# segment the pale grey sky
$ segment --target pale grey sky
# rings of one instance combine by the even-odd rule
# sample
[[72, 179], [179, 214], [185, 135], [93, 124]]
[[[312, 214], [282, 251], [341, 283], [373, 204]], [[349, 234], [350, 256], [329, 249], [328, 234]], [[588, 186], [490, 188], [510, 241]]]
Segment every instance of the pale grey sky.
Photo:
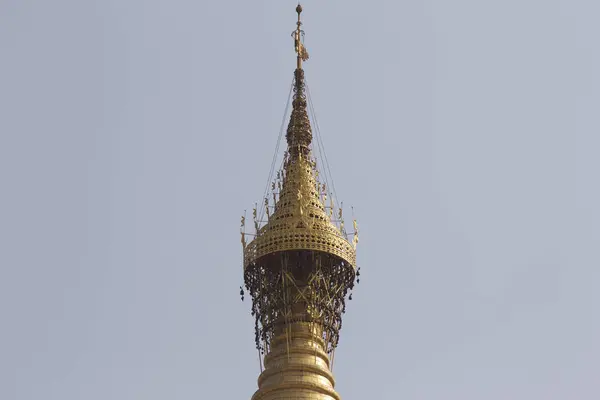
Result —
[[[508, 0], [308, 1], [304, 3], [306, 42], [311, 58], [305, 68], [339, 198], [354, 207], [362, 232], [358, 256], [363, 278], [348, 308], [334, 370], [343, 400], [464, 400], [599, 399], [600, 356], [600, 190], [598, 185], [600, 113], [600, 3], [590, 0]], [[185, 0], [1, 0], [0, 5], [0, 399], [9, 400], [251, 399], [259, 371], [249, 302], [240, 303], [238, 288], [242, 281], [238, 227], [240, 215], [262, 196], [294, 68], [294, 1], [208, 2]]]

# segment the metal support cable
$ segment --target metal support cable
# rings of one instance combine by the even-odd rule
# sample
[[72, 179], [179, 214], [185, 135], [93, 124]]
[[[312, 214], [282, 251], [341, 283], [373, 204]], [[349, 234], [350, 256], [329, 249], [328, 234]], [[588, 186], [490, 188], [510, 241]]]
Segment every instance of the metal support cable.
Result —
[[[312, 124], [315, 128], [315, 141], [317, 145], [317, 153], [318, 153], [317, 157], [324, 166], [325, 162], [323, 157], [324, 149], [322, 146], [322, 141], [319, 140], [320, 136], [317, 125], [317, 123], [314, 117], [314, 110], [312, 107], [312, 103], [311, 99], [308, 95], [307, 97], [309, 104], [310, 113], [310, 117]], [[328, 174], [326, 168], [323, 171], [323, 179], [327, 187], [330, 187], [329, 182]], [[324, 205], [327, 207], [327, 204]]]
[[276, 146], [271, 165], [269, 174], [263, 196], [261, 200], [261, 204], [259, 216], [259, 221], [262, 221], [265, 211], [264, 198], [266, 198], [268, 194], [270, 184], [273, 177], [274, 169], [278, 154], [286, 119], [288, 112], [293, 89], [293, 82], [291, 83], [288, 95], [287, 101], [282, 121]]
[[[307, 97], [309, 105], [310, 110], [313, 117], [318, 147], [319, 147], [319, 152], [323, 161], [324, 160], [326, 171], [325, 170], [326, 179], [328, 174], [331, 181], [331, 188], [334, 196], [334, 200], [337, 207], [340, 208], [334, 183], [332, 174], [330, 168], [322, 139], [315, 109], [313, 104], [309, 86], [308, 87], [308, 83], [305, 83], [307, 90]], [[329, 181], [325, 183], [329, 186]]]

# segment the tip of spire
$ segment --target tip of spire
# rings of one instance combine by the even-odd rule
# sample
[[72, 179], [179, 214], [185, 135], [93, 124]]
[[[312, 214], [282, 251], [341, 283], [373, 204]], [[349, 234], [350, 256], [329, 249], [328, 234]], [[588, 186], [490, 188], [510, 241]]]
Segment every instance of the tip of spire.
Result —
[[297, 29], [291, 34], [294, 39], [295, 50], [297, 54], [297, 69], [302, 69], [302, 61], [306, 61], [309, 57], [306, 49], [303, 44], [303, 37], [304, 33], [301, 28], [302, 25], [301, 18], [302, 7], [299, 2], [295, 10], [298, 14]]

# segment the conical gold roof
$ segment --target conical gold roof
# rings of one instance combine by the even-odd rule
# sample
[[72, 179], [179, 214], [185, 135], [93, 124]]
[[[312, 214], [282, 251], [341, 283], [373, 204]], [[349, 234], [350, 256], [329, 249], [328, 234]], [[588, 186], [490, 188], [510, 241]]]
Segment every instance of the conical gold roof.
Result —
[[295, 71], [293, 109], [291, 114], [286, 136], [288, 147], [284, 158], [283, 169], [279, 175], [279, 182], [273, 184], [275, 203], [271, 215], [267, 204], [267, 221], [262, 227], [255, 221], [258, 230], [254, 239], [244, 247], [244, 269], [254, 265], [267, 256], [283, 251], [304, 250], [326, 253], [336, 256], [352, 267], [356, 266], [355, 246], [347, 240], [340, 211], [336, 212], [330, 207], [326, 207], [327, 192], [320, 182], [316, 162], [311, 152], [312, 131], [308, 115], [304, 79], [304, 71], [300, 66]]

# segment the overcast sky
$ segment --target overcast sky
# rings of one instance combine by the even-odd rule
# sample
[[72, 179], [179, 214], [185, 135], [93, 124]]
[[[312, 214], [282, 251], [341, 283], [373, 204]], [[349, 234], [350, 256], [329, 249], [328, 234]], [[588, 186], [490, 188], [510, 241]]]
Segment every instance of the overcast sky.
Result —
[[[358, 255], [362, 279], [347, 310], [334, 368], [338, 390], [344, 400], [480, 400], [594, 400], [600, 398], [600, 185], [600, 48], [600, 4], [594, 0], [492, 0], [308, 1], [304, 3], [305, 44], [311, 56], [305, 68], [339, 199], [353, 206], [362, 232]], [[239, 216], [262, 197], [295, 65], [291, 34], [296, 22], [295, 1], [102, 0], [0, 0], [0, 399], [9, 400], [251, 399], [259, 372], [249, 301], [240, 302], [241, 268]]]

